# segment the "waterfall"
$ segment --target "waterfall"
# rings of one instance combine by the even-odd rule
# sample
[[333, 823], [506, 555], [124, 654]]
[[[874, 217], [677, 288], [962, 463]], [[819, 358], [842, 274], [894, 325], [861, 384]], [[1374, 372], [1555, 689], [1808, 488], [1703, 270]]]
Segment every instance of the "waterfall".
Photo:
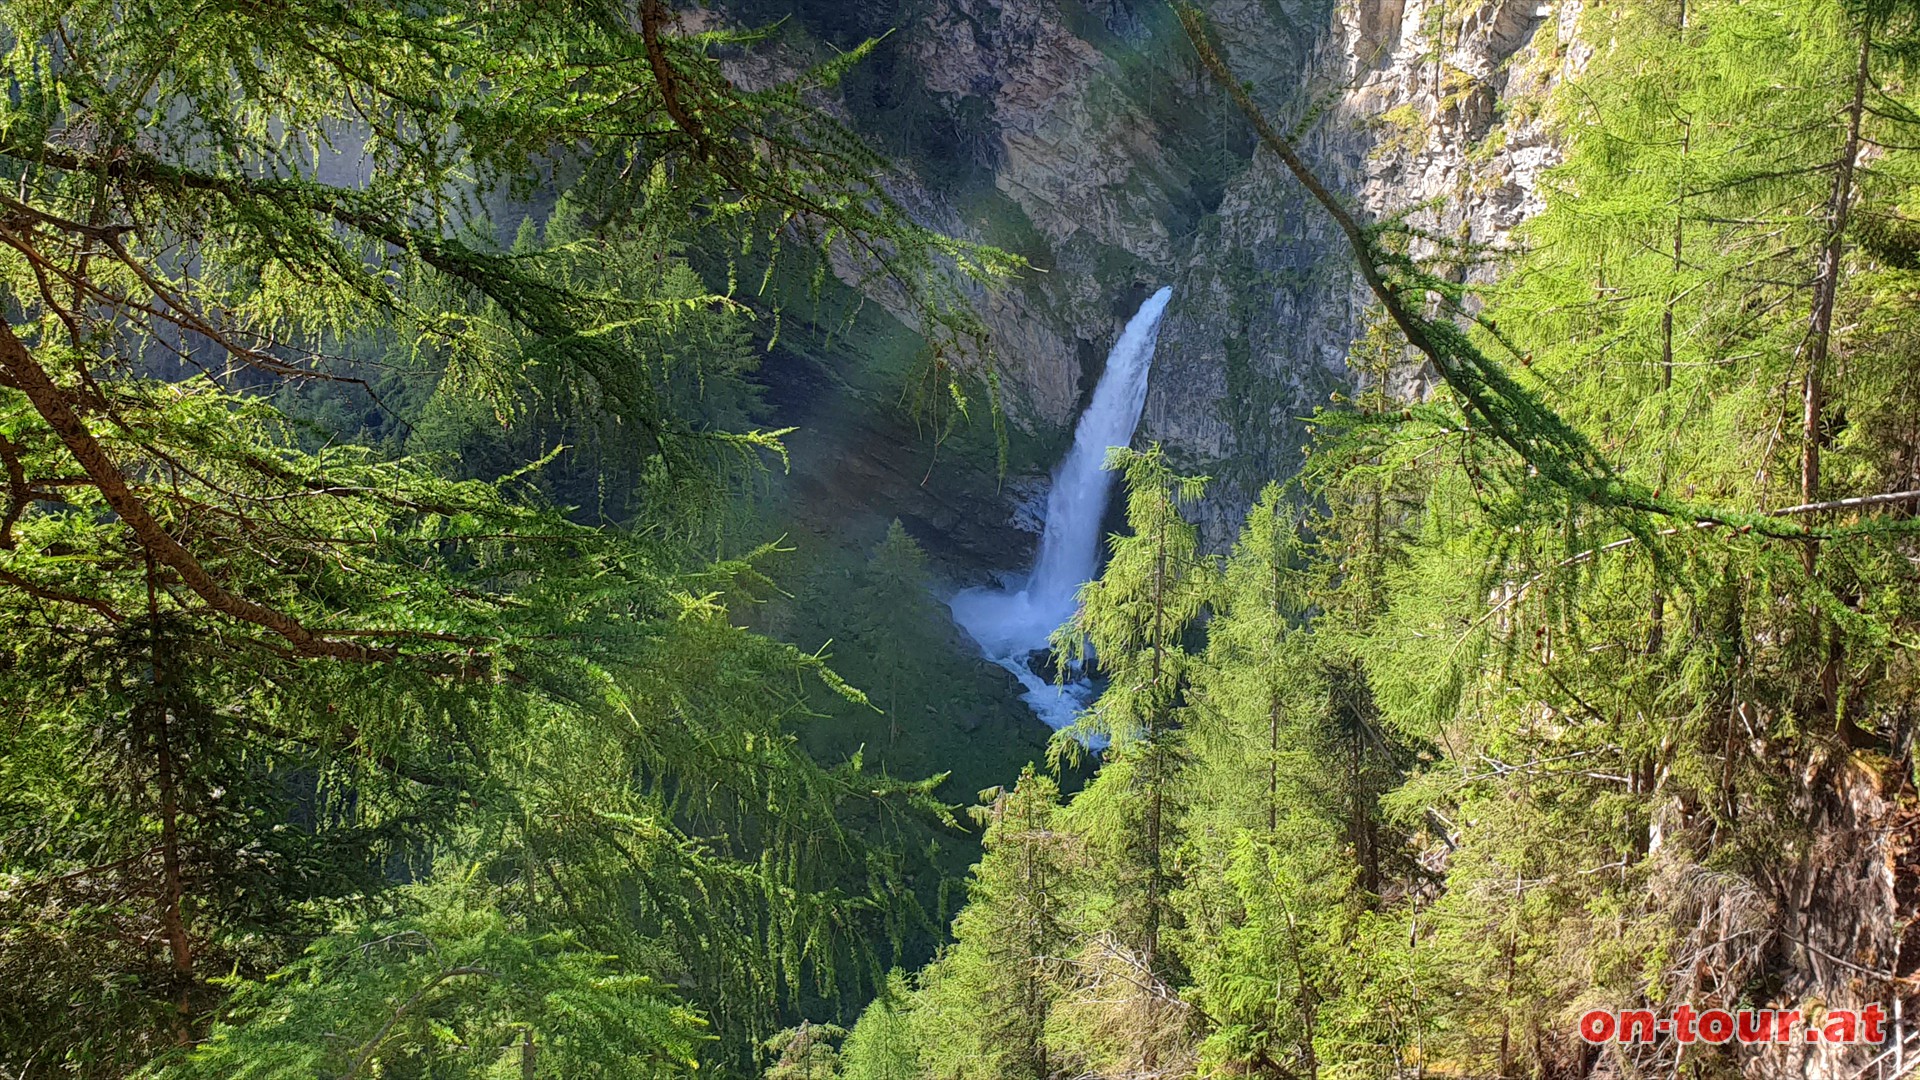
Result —
[[1035, 564], [1019, 589], [975, 588], [962, 591], [949, 602], [955, 621], [973, 637], [987, 657], [1014, 673], [1027, 692], [1022, 697], [1052, 728], [1064, 727], [1083, 708], [1091, 689], [1083, 683], [1063, 686], [1047, 682], [1032, 671], [1027, 662], [1033, 652], [1047, 649], [1051, 633], [1075, 613], [1077, 589], [1096, 575], [1101, 529], [1114, 477], [1102, 467], [1109, 447], [1127, 445], [1142, 412], [1158, 327], [1173, 290], [1165, 286], [1150, 296], [1128, 323], [1112, 349], [1088, 407], [1077, 422], [1072, 447], [1055, 472], [1047, 499], [1044, 529]]

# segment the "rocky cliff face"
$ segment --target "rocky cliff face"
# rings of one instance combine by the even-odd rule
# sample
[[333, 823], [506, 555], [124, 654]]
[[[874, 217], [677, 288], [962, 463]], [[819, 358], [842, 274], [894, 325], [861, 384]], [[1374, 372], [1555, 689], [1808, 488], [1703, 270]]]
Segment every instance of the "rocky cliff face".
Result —
[[934, 123], [970, 117], [977, 131], [956, 141], [974, 146], [974, 174], [958, 182], [911, 160], [921, 189], [912, 202], [931, 208], [934, 222], [1027, 255], [1035, 268], [1021, 283], [990, 298], [985, 307], [998, 358], [1014, 390], [1013, 418], [1026, 427], [1059, 428], [1071, 424], [1124, 320], [1152, 288], [1177, 278], [1191, 251], [1197, 223], [1217, 200], [1224, 176], [1241, 163], [1204, 154], [1194, 112], [1207, 106], [1175, 48], [1167, 19], [1150, 22], [1123, 4], [1038, 0], [940, 0], [912, 6], [898, 46], [926, 90]]
[[[983, 303], [1017, 426], [1045, 434], [1071, 424], [1124, 320], [1152, 286], [1174, 284], [1140, 439], [1162, 441], [1185, 467], [1217, 477], [1203, 516], [1210, 541], [1223, 543], [1260, 485], [1293, 469], [1305, 435], [1300, 419], [1352, 382], [1345, 363], [1350, 342], [1364, 327], [1369, 300], [1332, 225], [1269, 155], [1256, 152], [1246, 125], [1198, 70], [1180, 29], [1162, 5], [1136, 0], [907, 0], [863, 7], [872, 25], [837, 26], [839, 32], [899, 28], [883, 47], [874, 83], [850, 83], [843, 104], [852, 118], [901, 156], [911, 173], [903, 197], [932, 223], [1028, 255], [1036, 271]], [[1579, 0], [1217, 0], [1204, 5], [1232, 64], [1274, 119], [1286, 126], [1313, 114], [1300, 137], [1310, 163], [1374, 217], [1411, 211], [1417, 225], [1440, 234], [1498, 246], [1539, 203], [1536, 188], [1555, 151], [1539, 116], [1543, 92], [1583, 58], [1572, 31]], [[798, 25], [831, 36], [831, 20], [797, 5]], [[1409, 368], [1406, 390], [1419, 391], [1420, 372]]]
[[[1556, 159], [1550, 136], [1539, 117], [1545, 92], [1584, 55], [1572, 36], [1578, 3], [1541, 4], [1534, 0], [1491, 0], [1463, 5], [1436, 0], [1341, 0], [1296, 84], [1262, 97], [1270, 116], [1285, 124], [1314, 109], [1319, 117], [1299, 138], [1307, 160], [1334, 188], [1349, 194], [1370, 219], [1405, 213], [1424, 232], [1496, 247], [1509, 244], [1513, 227], [1538, 208], [1541, 171]], [[1197, 462], [1222, 462], [1213, 515], [1232, 515], [1270, 478], [1285, 476], [1298, 463], [1303, 417], [1353, 381], [1344, 364], [1350, 343], [1364, 328], [1371, 300], [1331, 222], [1270, 155], [1260, 153], [1235, 180], [1182, 267], [1183, 302], [1163, 337], [1165, 362], [1149, 402], [1144, 434], [1176, 446]], [[1428, 374], [1411, 364], [1395, 376], [1403, 393], [1421, 393]], [[1236, 70], [1252, 66], [1231, 32], [1221, 32]], [[1210, 534], [1225, 535], [1235, 523], [1209, 520]]]

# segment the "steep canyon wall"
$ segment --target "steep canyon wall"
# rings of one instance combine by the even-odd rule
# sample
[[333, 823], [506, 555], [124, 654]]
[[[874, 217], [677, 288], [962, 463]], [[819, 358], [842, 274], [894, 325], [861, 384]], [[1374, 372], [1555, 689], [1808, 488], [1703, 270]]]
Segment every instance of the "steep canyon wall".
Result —
[[[1209, 541], [1223, 544], [1258, 487], [1293, 470], [1305, 435], [1300, 419], [1353, 383], [1345, 358], [1368, 313], [1368, 299], [1333, 226], [1269, 154], [1257, 153], [1245, 122], [1205, 79], [1167, 5], [1139, 0], [905, 0], [829, 10], [791, 0], [765, 0], [742, 9], [745, 16], [786, 16], [817, 50], [893, 29], [867, 71], [849, 78], [839, 107], [906, 164], [900, 197], [932, 224], [1027, 255], [1035, 270], [982, 301], [1017, 427], [1057, 433], [1071, 424], [1126, 316], [1154, 286], [1176, 287], [1139, 438], [1163, 442], [1184, 467], [1217, 478], [1203, 515]], [[1578, 0], [1547, 4], [1532, 0], [1219, 0], [1205, 5], [1231, 63], [1277, 122], [1297, 126], [1310, 163], [1372, 216], [1409, 212], [1426, 231], [1498, 247], [1539, 202], [1537, 187], [1555, 152], [1541, 116], [1544, 91], [1581, 60], [1573, 32]], [[1418, 393], [1422, 374], [1411, 365], [1396, 376]]]

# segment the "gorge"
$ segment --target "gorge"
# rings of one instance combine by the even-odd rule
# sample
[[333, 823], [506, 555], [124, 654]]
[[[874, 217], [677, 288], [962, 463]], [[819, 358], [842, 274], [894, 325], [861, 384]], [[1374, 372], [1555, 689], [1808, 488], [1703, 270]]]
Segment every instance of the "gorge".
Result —
[[[0, 951], [0, 1080], [1606, 1080], [1909, 1080], [1920, 1064], [1920, 109], [1920, 7], [1906, 0], [673, 0], [215, 4], [13, 0], [0, 12]], [[1791, 1018], [1785, 1040], [1753, 1041], [1749, 1011]]]

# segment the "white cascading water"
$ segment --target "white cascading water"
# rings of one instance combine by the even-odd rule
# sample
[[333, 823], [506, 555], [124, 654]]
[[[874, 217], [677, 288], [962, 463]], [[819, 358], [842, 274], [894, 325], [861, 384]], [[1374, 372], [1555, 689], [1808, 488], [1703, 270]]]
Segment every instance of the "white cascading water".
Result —
[[1098, 564], [1100, 532], [1114, 477], [1102, 467], [1110, 447], [1127, 445], [1142, 413], [1158, 327], [1173, 290], [1165, 286], [1150, 296], [1128, 323], [1110, 353], [1090, 403], [1078, 421], [1071, 450], [1056, 471], [1048, 494], [1044, 529], [1035, 565], [1019, 590], [980, 587], [961, 591], [949, 602], [955, 619], [980, 645], [985, 655], [1015, 675], [1026, 690], [1022, 697], [1051, 728], [1065, 727], [1085, 706], [1091, 689], [1084, 682], [1058, 685], [1041, 678], [1028, 667], [1031, 653], [1048, 648], [1050, 635], [1075, 612], [1079, 587], [1094, 577]]

